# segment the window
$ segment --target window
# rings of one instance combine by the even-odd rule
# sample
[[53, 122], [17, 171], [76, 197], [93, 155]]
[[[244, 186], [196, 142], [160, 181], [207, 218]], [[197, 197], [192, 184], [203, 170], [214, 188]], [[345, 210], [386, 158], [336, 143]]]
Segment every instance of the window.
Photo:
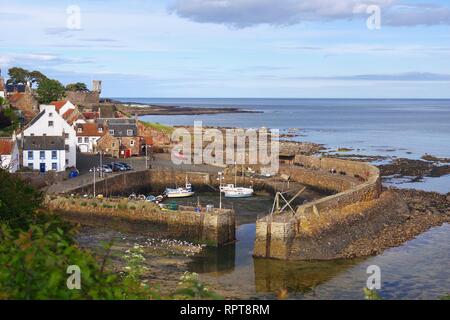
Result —
[[109, 130], [109, 133], [112, 135], [114, 135], [115, 131], [113, 130]]
[[52, 169], [53, 171], [57, 171], [57, 163], [52, 163]]
[[82, 137], [79, 137], [78, 139], [78, 143], [82, 143]]
[[40, 158], [41, 160], [45, 160], [45, 151], [40, 151]]
[[89, 142], [89, 138], [87, 137], [85, 137], [84, 140], [85, 143], [88, 143]]
[[82, 127], [79, 127], [78, 129], [78, 133], [82, 133], [83, 131]]
[[103, 133], [103, 128], [101, 127], [99, 127], [98, 130], [99, 133]]
[[65, 145], [65, 151], [68, 152], [70, 151], [70, 149], [69, 145]]
[[53, 113], [51, 111], [49, 114], [49, 117], [53, 117]]
[[134, 146], [135, 145], [135, 141], [133, 140], [131, 140], [130, 143], [131, 146]]
[[57, 151], [52, 151], [52, 159], [55, 160], [57, 159]]
[[67, 158], [65, 161], [66, 166], [67, 165], [69, 164], [69, 160]]
[[127, 131], [127, 135], [129, 136], [133, 136], [133, 130], [129, 129]]
[[69, 138], [69, 134], [67, 133], [63, 134], [65, 135], [65, 139], [68, 139]]
[[48, 127], [53, 127], [54, 126], [54, 122], [53, 121], [49, 121], [48, 123]]
[[112, 143], [112, 148], [116, 147], [115, 146], [115, 143]]
[[29, 160], [33, 160], [33, 151], [28, 151], [28, 158]]

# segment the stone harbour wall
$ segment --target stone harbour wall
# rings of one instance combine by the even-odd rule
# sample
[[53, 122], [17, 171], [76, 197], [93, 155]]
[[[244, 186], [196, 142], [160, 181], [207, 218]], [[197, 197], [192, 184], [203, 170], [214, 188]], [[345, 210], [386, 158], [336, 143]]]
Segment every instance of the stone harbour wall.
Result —
[[235, 215], [233, 210], [227, 209], [215, 209], [209, 212], [204, 209], [196, 213], [195, 208], [181, 207], [177, 211], [161, 210], [158, 205], [144, 201], [130, 201], [126, 199], [90, 199], [52, 196], [47, 198], [46, 204], [54, 213], [58, 214], [71, 221], [85, 225], [106, 226], [123, 231], [145, 233], [150, 233], [154, 236], [168, 237], [208, 244], [212, 246], [221, 246], [235, 241]]
[[[291, 176], [291, 180], [310, 186], [338, 192], [338, 193], [298, 207], [295, 214], [285, 213], [279, 215], [263, 217], [257, 221], [254, 256], [261, 257], [290, 260], [318, 260], [339, 258], [343, 248], [359, 238], [367, 227], [368, 217], [375, 221], [377, 217], [384, 220], [388, 216], [385, 212], [394, 213], [404, 212], [408, 210], [404, 202], [393, 194], [382, 196], [382, 189], [379, 169], [367, 163], [328, 158], [321, 158], [306, 156], [295, 156], [295, 166], [288, 167], [283, 173]], [[380, 228], [371, 228], [372, 232], [378, 232]], [[379, 220], [378, 227], [384, 225]]]

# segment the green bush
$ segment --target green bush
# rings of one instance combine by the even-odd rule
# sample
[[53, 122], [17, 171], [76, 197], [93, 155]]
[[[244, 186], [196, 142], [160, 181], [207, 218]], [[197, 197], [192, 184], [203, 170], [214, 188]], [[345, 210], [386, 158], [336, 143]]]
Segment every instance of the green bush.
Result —
[[87, 205], [87, 203], [86, 202], [82, 202], [80, 205], [83, 207], [86, 207]]

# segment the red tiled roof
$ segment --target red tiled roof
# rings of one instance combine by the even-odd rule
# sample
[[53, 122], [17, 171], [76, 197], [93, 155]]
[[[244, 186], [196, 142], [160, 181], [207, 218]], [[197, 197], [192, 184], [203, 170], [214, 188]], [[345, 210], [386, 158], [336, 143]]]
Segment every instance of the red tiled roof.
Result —
[[18, 101], [23, 97], [23, 93], [15, 92], [17, 93], [15, 93], [8, 98], [8, 100], [12, 103], [14, 103]]
[[58, 111], [59, 113], [60, 109], [69, 101], [54, 101], [50, 103], [55, 106], [56, 111]]
[[142, 138], [144, 139], [143, 140], [145, 144], [146, 145], [150, 146], [153, 145], [153, 140], [151, 136], [146, 136]]
[[84, 112], [83, 115], [84, 116], [86, 120], [93, 120], [99, 118], [100, 116], [99, 112]]
[[11, 155], [13, 147], [13, 142], [12, 140], [0, 139], [0, 155]]
[[[85, 136], [100, 137], [104, 135], [106, 130], [101, 126], [96, 126], [98, 125], [94, 123], [84, 123], [86, 124], [81, 124], [77, 126], [77, 131], [77, 136]], [[99, 127], [102, 128], [103, 128], [103, 132], [99, 132], [98, 129]], [[82, 128], [82, 132], [79, 132], [78, 129], [81, 128]]]

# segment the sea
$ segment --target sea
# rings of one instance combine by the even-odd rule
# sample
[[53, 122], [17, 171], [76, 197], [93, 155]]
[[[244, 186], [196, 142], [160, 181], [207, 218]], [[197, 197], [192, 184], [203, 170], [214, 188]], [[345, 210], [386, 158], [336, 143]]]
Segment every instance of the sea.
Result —
[[[292, 132], [292, 129], [299, 129], [299, 135], [291, 140], [312, 142], [322, 144], [330, 151], [342, 149], [351, 149], [350, 154], [384, 156], [391, 160], [398, 158], [418, 159], [427, 154], [442, 158], [450, 158], [450, 100], [446, 99], [421, 100], [403, 99], [273, 99], [201, 98], [114, 98], [122, 102], [159, 105], [204, 108], [225, 107], [238, 108], [256, 113], [240, 113], [200, 115], [143, 116], [142, 120], [170, 125], [191, 126], [197, 121], [202, 121], [204, 126], [215, 126], [249, 128], [263, 128], [278, 129], [282, 133]], [[420, 189], [445, 193], [450, 192], [450, 174], [436, 178], [426, 178], [420, 182], [404, 179], [393, 180], [389, 182], [398, 187]]]

